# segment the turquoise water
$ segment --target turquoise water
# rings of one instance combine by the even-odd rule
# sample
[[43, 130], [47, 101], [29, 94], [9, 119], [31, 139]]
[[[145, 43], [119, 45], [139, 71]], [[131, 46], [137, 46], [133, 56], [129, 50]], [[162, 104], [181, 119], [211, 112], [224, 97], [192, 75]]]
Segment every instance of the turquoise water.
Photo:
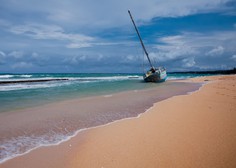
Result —
[[[104, 95], [122, 91], [143, 89], [147, 88], [154, 87], [159, 84], [147, 83], [143, 82], [142, 74], [81, 74], [77, 73], [65, 74], [59, 73], [55, 74], [45, 73], [38, 74], [0, 74], [0, 82], [3, 81], [36, 80], [43, 79], [67, 79], [69, 80], [61, 81], [40, 82], [32, 83], [20, 83], [0, 84], [0, 112], [4, 112], [34, 106], [36, 106], [56, 101], [59, 101], [67, 99], [79, 98], [89, 96], [100, 95]], [[195, 74], [168, 74], [168, 80], [183, 79], [191, 77], [195, 77], [200, 76]]]
[[79, 98], [89, 96], [106, 94], [133, 89], [141, 89], [147, 87], [142, 83], [141, 76], [134, 74], [19, 74], [2, 74], [0, 77], [0, 81], [9, 81], [26, 80], [49, 79], [69, 79], [65, 81], [36, 82], [38, 83], [17, 83], [0, 85], [0, 112], [2, 112], [26, 107], [39, 105], [52, 102], [57, 101], [73, 98]]

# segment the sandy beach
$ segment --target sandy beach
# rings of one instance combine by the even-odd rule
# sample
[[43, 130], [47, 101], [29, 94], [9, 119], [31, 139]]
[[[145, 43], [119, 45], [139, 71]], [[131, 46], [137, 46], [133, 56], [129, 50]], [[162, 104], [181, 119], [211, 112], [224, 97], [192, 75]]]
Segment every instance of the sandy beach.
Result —
[[236, 162], [235, 158], [236, 154], [236, 75], [230, 76], [215, 76], [189, 79], [190, 82], [204, 82], [206, 83], [199, 91], [186, 95], [177, 96], [158, 102], [150, 109], [137, 118], [126, 119], [102, 126], [84, 131], [67, 141], [58, 145], [46, 147], [42, 147], [32, 151], [27, 154], [20, 156], [0, 164], [0, 168], [11, 168], [15, 167], [20, 168], [43, 168], [55, 168], [100, 167], [98, 168], [115, 167], [129, 168], [158, 167], [198, 167], [231, 168], [236, 167]]

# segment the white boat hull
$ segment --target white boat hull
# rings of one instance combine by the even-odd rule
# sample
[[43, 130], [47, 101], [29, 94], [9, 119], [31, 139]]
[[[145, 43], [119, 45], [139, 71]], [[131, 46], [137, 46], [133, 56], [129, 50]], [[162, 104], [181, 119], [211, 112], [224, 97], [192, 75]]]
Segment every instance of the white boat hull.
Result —
[[144, 75], [144, 81], [147, 82], [164, 82], [167, 78], [166, 70], [164, 69], [159, 68], [154, 71], [156, 72], [149, 71], [145, 74]]

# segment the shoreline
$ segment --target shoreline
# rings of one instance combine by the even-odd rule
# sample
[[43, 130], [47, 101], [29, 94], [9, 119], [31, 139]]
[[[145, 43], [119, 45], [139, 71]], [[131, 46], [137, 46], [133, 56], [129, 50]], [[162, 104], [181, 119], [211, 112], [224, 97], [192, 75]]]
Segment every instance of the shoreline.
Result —
[[[173, 102], [173, 99], [177, 99], [182, 98], [187, 96], [192, 97], [197, 93], [204, 92], [206, 86], [210, 87], [209, 85], [215, 84], [219, 83], [219, 79], [212, 79], [214, 83], [207, 81], [208, 84], [204, 85], [197, 90], [192, 93], [185, 95], [178, 95], [164, 100], [155, 104], [145, 112], [140, 114], [136, 117], [127, 118], [112, 122], [104, 125], [98, 126], [88, 130], [80, 132], [69, 140], [60, 144], [56, 146], [45, 147], [41, 147], [32, 151], [28, 154], [17, 157], [0, 164], [0, 166], [7, 167], [18, 164], [18, 167], [29, 165], [34, 166], [32, 165], [38, 164], [38, 160], [44, 160], [46, 163], [39, 163], [38, 167], [49, 165], [54, 165], [64, 167], [76, 167], [76, 165], [84, 165], [88, 164], [91, 168], [92, 163], [89, 162], [89, 158], [95, 161], [93, 166], [99, 167], [101, 163], [108, 163], [103, 166], [110, 165], [107, 167], [118, 167], [115, 163], [105, 159], [107, 162], [101, 162], [100, 152], [107, 156], [107, 153], [109, 153], [114, 149], [118, 150], [117, 157], [123, 159], [120, 154], [118, 149], [114, 145], [118, 142], [113, 138], [115, 137], [121, 141], [126, 142], [129, 144], [135, 141], [138, 138], [133, 138], [131, 142], [130, 141], [123, 141], [125, 137], [117, 137], [116, 133], [109, 136], [103, 133], [106, 131], [122, 133], [123, 131], [128, 132], [133, 126], [129, 123], [138, 122], [147, 116], [151, 114], [156, 113], [156, 111], [162, 112], [155, 107], [167, 102]], [[93, 149], [99, 148], [99, 146], [106, 146], [106, 143], [109, 148], [105, 148], [105, 152], [102, 150], [94, 151], [97, 155], [90, 153], [93, 156], [85, 155], [85, 154]], [[40, 155], [44, 154], [48, 155], [53, 153], [57, 155], [55, 158], [59, 158], [63, 159], [59, 161], [52, 158], [52, 161], [46, 160], [48, 159]], [[203, 80], [207, 78], [224, 78], [224, 76], [215, 76], [211, 77], [205, 77], [201, 78], [191, 79], [194, 82], [204, 82]], [[148, 129], [141, 128], [143, 132], [148, 132]], [[123, 125], [127, 126], [121, 128], [127, 128], [127, 130], [119, 129]], [[65, 152], [64, 154], [58, 154], [59, 150]], [[153, 129], [148, 135], [151, 136], [153, 133]], [[98, 142], [94, 142], [93, 138], [94, 139], [98, 139]], [[78, 161], [81, 156], [84, 160]], [[107, 141], [106, 138], [112, 140], [112, 142]], [[235, 75], [228, 78], [234, 78], [235, 81]], [[139, 133], [139, 131], [133, 131], [137, 134]], [[134, 147], [141, 148], [139, 145]], [[105, 140], [102, 136], [106, 136]], [[124, 150], [124, 147], [119, 150]], [[152, 165], [151, 160], [149, 165]], [[131, 163], [136, 164], [135, 161]], [[103, 143], [98, 145], [98, 148], [97, 145], [99, 143]], [[142, 139], [144, 137], [138, 137]], [[127, 143], [123, 143], [124, 146]], [[118, 146], [121, 147], [120, 143]], [[139, 156], [134, 155], [138, 158]], [[113, 145], [108, 145], [112, 143]], [[132, 151], [127, 151], [132, 153]], [[33, 161], [29, 160], [33, 159]], [[82, 149], [82, 151], [79, 150]]]
[[[76, 131], [73, 135], [69, 136], [65, 139], [56, 143], [45, 145], [40, 146], [33, 148], [26, 152], [21, 154], [18, 154], [12, 157], [13, 158], [6, 159], [0, 162], [0, 166], [6, 162], [11, 161], [11, 160], [16, 158], [19, 157], [26, 155], [33, 151], [41, 148], [45, 148], [55, 146], [57, 146], [71, 140], [73, 138], [84, 132], [104, 127], [117, 123], [128, 120], [131, 120], [140, 118], [140, 117], [154, 108], [155, 104], [159, 102], [157, 102], [152, 105], [152, 106], [147, 109], [142, 113], [140, 113], [136, 116], [132, 116], [127, 118], [124, 118], [112, 121], [105, 124], [91, 127], [85, 128], [80, 129]], [[162, 101], [166, 100], [179, 96], [190, 95], [200, 90], [206, 83], [201, 83], [201, 85], [197, 90], [188, 92], [185, 94], [176, 95], [166, 99], [160, 101]], [[109, 97], [113, 95], [111, 95], [100, 95], [103, 97]]]
[[[175, 95], [187, 94], [187, 92], [198, 89], [199, 85], [171, 82], [169, 82], [164, 85], [158, 85], [158, 86], [141, 90], [133, 90], [121, 92], [110, 95], [101, 95], [83, 98], [81, 99], [70, 99], [40, 106], [2, 113], [0, 115], [0, 121], [1, 125], [0, 130], [1, 135], [0, 142], [4, 149], [0, 152], [2, 158], [6, 157], [6, 159], [2, 159], [1, 163], [7, 162], [7, 161], [27, 154], [42, 147], [48, 147], [60, 144], [66, 141], [80, 132], [92, 128], [105, 125], [128, 118], [132, 118], [137, 116], [153, 106], [154, 103]], [[18, 152], [22, 148], [21, 146], [13, 146], [10, 144], [28, 144], [26, 143], [35, 144], [27, 149], [25, 145], [22, 152]], [[17, 152], [5, 150], [8, 148], [4, 148], [4, 146], [12, 148]], [[168, 88], [174, 91], [160, 91], [164, 88]], [[51, 139], [53, 138], [56, 140], [48, 141], [47, 143], [47, 139]], [[32, 143], [30, 140], [32, 134]], [[159, 91], [161, 94], [156, 95]]]

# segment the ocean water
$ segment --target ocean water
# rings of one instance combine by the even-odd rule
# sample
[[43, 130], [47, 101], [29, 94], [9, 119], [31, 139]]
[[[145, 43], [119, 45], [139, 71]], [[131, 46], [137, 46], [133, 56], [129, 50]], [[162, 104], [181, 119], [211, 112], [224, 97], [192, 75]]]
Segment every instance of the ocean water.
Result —
[[[170, 97], [175, 95], [184, 94], [198, 89], [201, 85], [191, 84], [185, 84], [170, 82], [178, 79], [185, 79], [191, 77], [197, 77], [200, 75], [192, 74], [169, 74], [167, 82], [161, 83], [145, 83], [141, 74], [58, 74], [53, 74], [46, 73], [42, 74], [0, 74], [0, 100], [0, 114], [1, 118], [0, 129], [0, 163], [25, 153], [31, 150], [41, 146], [56, 144], [66, 140], [70, 137], [74, 135], [79, 131], [89, 128], [109, 123], [120, 119], [138, 116], [153, 105], [153, 103]], [[56, 117], [49, 113], [46, 119], [38, 114], [31, 114], [37, 117], [42, 117], [42, 120], [37, 121], [29, 127], [30, 119], [27, 121], [27, 116], [22, 120], [19, 116], [19, 125], [16, 121], [8, 122], [4, 122], [6, 116], [6, 121], [9, 119], [8, 113], [13, 118], [18, 115], [17, 112], [26, 110], [29, 115], [29, 109], [66, 100], [82, 99], [91, 98], [83, 102], [78, 102], [78, 107], [82, 107], [76, 111], [68, 112], [66, 116], [63, 112], [63, 105], [60, 113], [59, 111]], [[124, 92], [130, 92], [124, 96], [127, 100], [118, 96], [112, 96]], [[26, 82], [33, 80], [54, 80], [45, 82]], [[97, 96], [103, 96], [100, 98], [92, 98]], [[2, 83], [5, 82], [14, 82], [15, 83]], [[94, 107], [89, 107], [91, 103]], [[50, 117], [54, 119], [48, 121]], [[146, 90], [145, 93], [141, 91]]]
[[[123, 91], [135, 89], [142, 89], [155, 86], [150, 85], [143, 82], [143, 78], [141, 74], [76, 74], [50, 74], [0, 74], [0, 82], [5, 81], [17, 81], [38, 80], [65, 79], [69, 79], [64, 81], [57, 81], [29, 83], [22, 83], [0, 84], [0, 113], [12, 110], [20, 109], [52, 102], [72, 98], [79, 98], [88, 96], [97, 95], [108, 94]], [[183, 79], [191, 77], [196, 77], [199, 75], [193, 74], [169, 74], [167, 80]]]
[[55, 81], [30, 83], [20, 83], [4, 84], [0, 85], [0, 112], [2, 112], [29, 107], [66, 99], [71, 98], [79, 98], [87, 96], [97, 95], [102, 94], [108, 94], [112, 92], [116, 92], [129, 89], [143, 87], [136, 84], [141, 82], [140, 81], [141, 76], [134, 74], [0, 74], [0, 82], [3, 81], [36, 80], [67, 79], [69, 80], [61, 81]]

